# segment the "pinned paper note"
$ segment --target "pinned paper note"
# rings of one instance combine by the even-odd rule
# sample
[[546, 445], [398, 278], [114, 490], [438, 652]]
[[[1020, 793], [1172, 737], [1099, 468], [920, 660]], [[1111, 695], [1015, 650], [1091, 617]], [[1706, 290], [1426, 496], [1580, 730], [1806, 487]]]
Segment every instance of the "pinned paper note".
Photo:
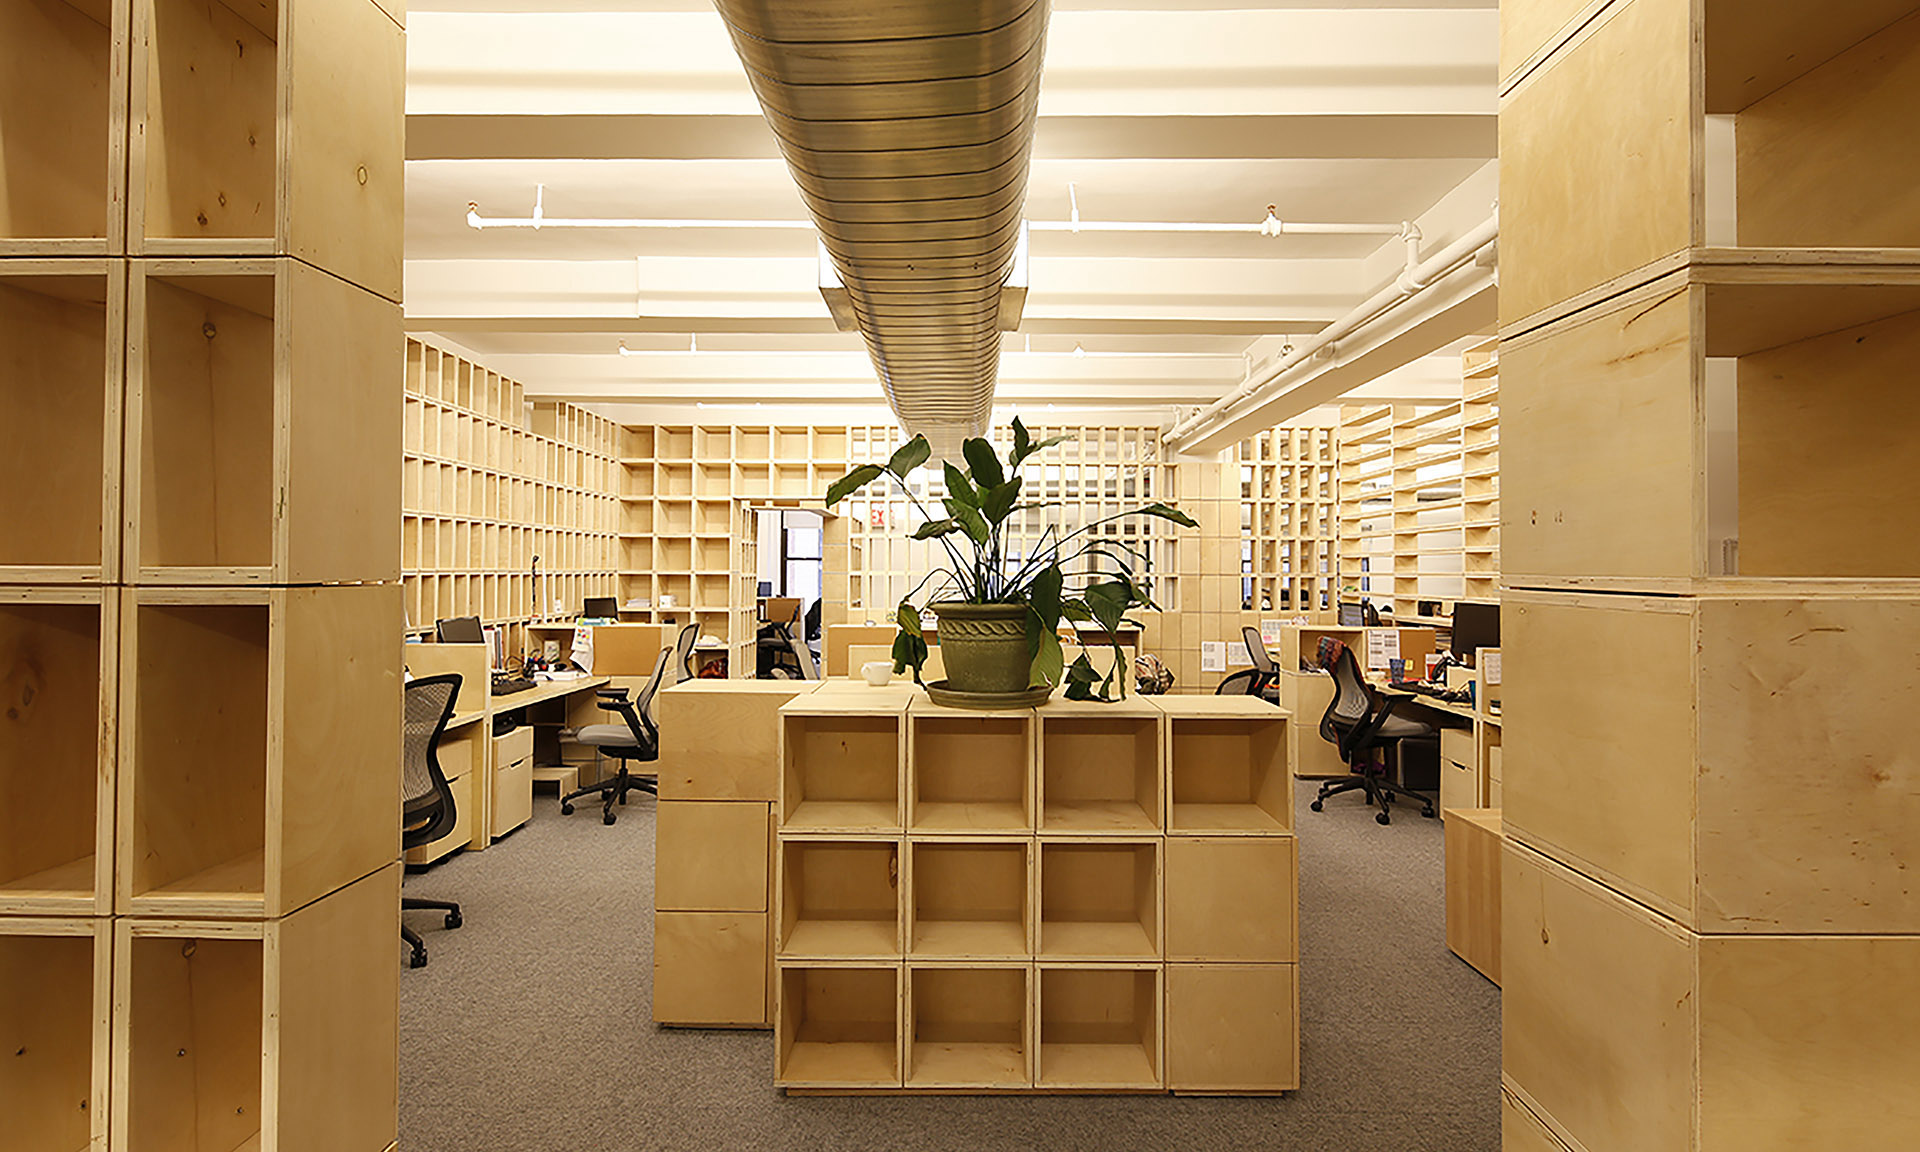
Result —
[[1367, 630], [1367, 668], [1372, 669], [1386, 669], [1391, 661], [1400, 658], [1399, 631], [1392, 628], [1376, 628]]
[[1201, 645], [1201, 671], [1208, 673], [1223, 673], [1227, 671], [1227, 643], [1223, 641], [1203, 641]]
[[1501, 653], [1499, 649], [1480, 649], [1478, 653], [1478, 667], [1485, 685], [1492, 686], [1501, 684]]

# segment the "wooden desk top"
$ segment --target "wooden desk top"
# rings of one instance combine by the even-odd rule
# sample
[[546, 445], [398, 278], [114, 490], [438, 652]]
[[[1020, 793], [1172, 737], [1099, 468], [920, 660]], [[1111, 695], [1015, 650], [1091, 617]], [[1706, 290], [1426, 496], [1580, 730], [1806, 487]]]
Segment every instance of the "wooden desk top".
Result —
[[1370, 682], [1372, 687], [1384, 695], [1412, 701], [1424, 707], [1470, 720], [1477, 720], [1482, 718], [1473, 704], [1444, 701], [1434, 697], [1395, 688], [1376, 682]]
[[575, 680], [537, 683], [533, 688], [510, 694], [490, 696], [488, 709], [457, 710], [446, 726], [450, 730], [471, 723], [485, 715], [521, 708], [578, 692], [599, 688], [610, 683], [611, 677], [588, 677]]

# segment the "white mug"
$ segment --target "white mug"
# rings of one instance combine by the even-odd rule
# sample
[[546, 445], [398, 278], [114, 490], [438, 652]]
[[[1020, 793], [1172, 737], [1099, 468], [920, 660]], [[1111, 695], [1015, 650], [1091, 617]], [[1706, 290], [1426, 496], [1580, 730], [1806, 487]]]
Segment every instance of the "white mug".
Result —
[[889, 683], [891, 677], [893, 664], [888, 661], [868, 661], [861, 666], [861, 671], [869, 685], [876, 687], [884, 686]]

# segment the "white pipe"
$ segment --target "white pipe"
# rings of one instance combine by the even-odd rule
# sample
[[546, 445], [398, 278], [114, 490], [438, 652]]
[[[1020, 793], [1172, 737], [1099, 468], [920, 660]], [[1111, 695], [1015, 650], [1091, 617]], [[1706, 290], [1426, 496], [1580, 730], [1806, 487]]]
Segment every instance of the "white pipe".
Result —
[[1337, 355], [1336, 342], [1350, 335], [1389, 310], [1411, 298], [1461, 266], [1475, 259], [1481, 250], [1498, 241], [1498, 211], [1492, 216], [1424, 262], [1414, 263], [1418, 246], [1417, 229], [1409, 244], [1409, 264], [1406, 270], [1393, 282], [1283, 358], [1259, 380], [1249, 379], [1234, 391], [1177, 423], [1162, 439], [1176, 443], [1192, 435], [1194, 429], [1279, 381], [1283, 376], [1318, 356]]
[[[696, 228], [815, 231], [812, 221], [761, 219], [676, 218], [565, 218], [544, 216], [543, 205], [537, 200], [533, 215], [526, 217], [481, 216], [476, 202], [469, 203], [465, 222], [475, 230], [498, 229], [692, 229]], [[1031, 230], [1047, 232], [1170, 233], [1261, 234], [1262, 224], [1138, 221], [1068, 221], [1031, 221]], [[1309, 235], [1403, 235], [1407, 224], [1325, 223], [1281, 221], [1272, 226], [1279, 233]]]

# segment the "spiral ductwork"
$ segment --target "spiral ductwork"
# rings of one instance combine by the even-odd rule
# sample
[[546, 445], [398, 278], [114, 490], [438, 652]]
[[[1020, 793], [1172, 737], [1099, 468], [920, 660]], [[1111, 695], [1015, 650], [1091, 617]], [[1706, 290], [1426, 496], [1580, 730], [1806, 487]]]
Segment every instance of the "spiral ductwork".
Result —
[[1002, 326], [1002, 296], [1019, 244], [1050, 0], [995, 0], [966, 4], [945, 0], [894, 0], [840, 5], [825, 0], [715, 0], [819, 232], [891, 407], [909, 432], [926, 433], [938, 451], [990, 424]]

